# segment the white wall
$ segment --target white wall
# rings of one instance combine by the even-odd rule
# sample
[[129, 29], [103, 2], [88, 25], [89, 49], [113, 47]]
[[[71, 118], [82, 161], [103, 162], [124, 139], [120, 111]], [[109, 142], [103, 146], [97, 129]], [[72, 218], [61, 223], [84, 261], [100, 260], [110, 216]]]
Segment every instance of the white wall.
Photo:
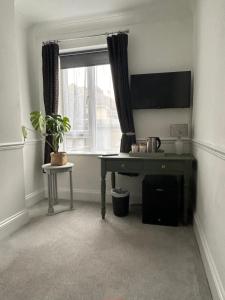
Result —
[[203, 258], [214, 299], [225, 300], [225, 258], [224, 254], [225, 244], [225, 184], [224, 180], [225, 176], [225, 120], [224, 116], [225, 112], [225, 88], [224, 90], [225, 79], [225, 0], [198, 0], [195, 10], [195, 44], [194, 57], [195, 61], [194, 68], [194, 104], [193, 113], [194, 153], [198, 161], [197, 198], [197, 208], [195, 218], [195, 229]]
[[[33, 59], [38, 62], [36, 69], [39, 70], [39, 93], [40, 101], [43, 102], [42, 93], [41, 52], [42, 41], [68, 38], [118, 30], [130, 29], [128, 50], [130, 74], [167, 71], [188, 70], [192, 70], [192, 17], [190, 12], [176, 1], [176, 7], [171, 7], [171, 2], [168, 8], [164, 2], [162, 9], [160, 7], [149, 10], [131, 12], [88, 20], [48, 23], [36, 26], [36, 40], [37, 56]], [[162, 148], [170, 152], [174, 151], [174, 142], [169, 135], [169, 125], [172, 123], [186, 123], [191, 124], [191, 109], [165, 109], [161, 110], [138, 110], [134, 112], [134, 118], [137, 135], [137, 138], [144, 138], [151, 135], [157, 135], [164, 139]], [[74, 174], [74, 185], [75, 197], [82, 199], [99, 201], [100, 189], [100, 160], [95, 156], [71, 156], [69, 160], [75, 163]], [[132, 201], [140, 201], [141, 191], [141, 182], [142, 178], [130, 178], [119, 175], [119, 183], [122, 187], [127, 188], [132, 192]], [[93, 45], [105, 44], [106, 40], [104, 36], [90, 39], [78, 39], [72, 42], [64, 42], [60, 43], [60, 48], [63, 49], [82, 47]], [[61, 179], [60, 190], [64, 196], [68, 194], [68, 185]], [[189, 150], [187, 142], [186, 147], [187, 151]], [[111, 186], [108, 183], [108, 192]]]
[[0, 139], [1, 143], [14, 142], [20, 140], [20, 127], [17, 125], [20, 124], [20, 107], [18, 95], [17, 73], [15, 55], [15, 50], [14, 13], [13, 0], [7, 1], [3, 0], [1, 3], [1, 24], [0, 29], [2, 44], [0, 48], [1, 70], [2, 68], [0, 82], [1, 86], [0, 90], [1, 108], [0, 129], [1, 127], [0, 135]]
[[0, 79], [0, 101], [1, 105], [0, 116], [0, 171], [1, 169], [0, 178], [1, 185], [0, 194], [0, 237], [4, 236], [16, 229], [28, 220], [28, 216], [25, 207], [23, 160], [23, 156], [22, 149], [23, 145], [21, 137], [21, 123], [20, 106], [18, 86], [18, 72], [16, 62], [15, 35], [14, 8], [14, 0], [2, 0], [0, 3], [0, 34], [1, 38], [0, 57], [0, 64], [1, 68]]
[[[31, 111], [40, 110], [40, 103], [39, 98], [35, 92], [35, 70], [32, 62], [35, 46], [32, 26], [22, 15], [17, 12], [16, 15], [16, 35], [17, 57], [17, 61], [19, 73], [19, 93], [21, 108], [21, 123], [28, 128], [32, 128], [29, 116]], [[24, 164], [25, 190], [25, 194], [26, 206], [29, 207], [44, 197], [43, 177], [41, 168], [43, 152], [41, 140], [35, 133], [29, 131], [28, 137], [23, 148]]]
[[[192, 70], [192, 19], [190, 18], [174, 20], [161, 19], [151, 22], [151, 19], [147, 22], [131, 26], [131, 32], [129, 35], [129, 46], [128, 50], [129, 56], [129, 68], [130, 74], [134, 74], [156, 72], [165, 72], [183, 70]], [[169, 125], [172, 123], [188, 123], [190, 128], [191, 122], [191, 114], [190, 109], [164, 109], [160, 110], [134, 110], [134, 118], [137, 138], [145, 138], [148, 136], [159, 136], [163, 138], [167, 138], [170, 137], [169, 130]]]

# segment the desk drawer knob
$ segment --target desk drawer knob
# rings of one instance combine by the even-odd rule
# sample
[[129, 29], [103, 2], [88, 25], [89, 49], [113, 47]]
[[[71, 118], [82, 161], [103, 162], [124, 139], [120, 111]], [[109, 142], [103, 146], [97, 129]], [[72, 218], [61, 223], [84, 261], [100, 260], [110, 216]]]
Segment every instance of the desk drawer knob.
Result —
[[121, 165], [122, 168], [125, 168], [125, 164], [123, 162]]
[[165, 169], [166, 167], [165, 163], [164, 165], [163, 163], [161, 166], [162, 169]]

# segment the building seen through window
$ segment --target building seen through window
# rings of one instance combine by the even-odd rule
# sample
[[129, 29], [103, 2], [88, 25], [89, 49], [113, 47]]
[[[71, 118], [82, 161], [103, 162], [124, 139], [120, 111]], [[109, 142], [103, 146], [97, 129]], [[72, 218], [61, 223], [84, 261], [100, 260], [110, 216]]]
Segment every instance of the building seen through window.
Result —
[[109, 64], [103, 64], [101, 65], [97, 65], [66, 68], [61, 69], [61, 94], [60, 107], [61, 113], [69, 117], [71, 124], [71, 129], [70, 133], [66, 135], [64, 145], [64, 150], [68, 152], [107, 153], [119, 153], [121, 133], [114, 96], [110, 66]]

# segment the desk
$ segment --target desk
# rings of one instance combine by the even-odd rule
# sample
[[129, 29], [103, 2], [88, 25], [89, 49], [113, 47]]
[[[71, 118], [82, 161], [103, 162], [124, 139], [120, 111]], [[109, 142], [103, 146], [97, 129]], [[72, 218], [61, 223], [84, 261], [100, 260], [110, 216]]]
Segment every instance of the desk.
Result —
[[46, 164], [42, 165], [42, 169], [45, 170], [48, 176], [48, 196], [49, 204], [48, 211], [48, 215], [54, 215], [54, 204], [58, 204], [57, 185], [57, 173], [60, 173], [69, 172], [70, 184], [70, 208], [72, 211], [73, 207], [73, 194], [72, 175], [72, 169], [74, 165], [73, 163], [68, 163], [64, 165], [60, 166], [53, 166], [49, 163], [50, 164]]
[[120, 154], [115, 156], [99, 156], [101, 163], [101, 213], [102, 219], [105, 219], [106, 209], [105, 201], [106, 193], [106, 183], [105, 178], [107, 172], [111, 172], [111, 176], [112, 188], [115, 188], [115, 172], [134, 173], [142, 174], [147, 175], [183, 175], [184, 181], [184, 192], [183, 215], [182, 217], [184, 225], [188, 223], [188, 210], [191, 204], [191, 191], [193, 172], [193, 165], [195, 158], [190, 154], [185, 154], [181, 155], [171, 154], [167, 153], [163, 155], [157, 156], [156, 155], [148, 157], [132, 157], [128, 154], [124, 154]]

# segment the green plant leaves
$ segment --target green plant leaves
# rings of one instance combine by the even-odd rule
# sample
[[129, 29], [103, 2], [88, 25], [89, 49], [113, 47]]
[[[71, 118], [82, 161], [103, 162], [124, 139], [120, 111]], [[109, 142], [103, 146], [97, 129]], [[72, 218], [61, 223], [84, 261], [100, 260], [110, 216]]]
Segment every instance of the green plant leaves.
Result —
[[59, 115], [57, 114], [48, 115], [44, 116], [41, 112], [35, 111], [30, 113], [30, 118], [32, 125], [36, 131], [37, 131], [43, 136], [51, 136], [52, 138], [51, 146], [54, 152], [58, 152], [59, 144], [63, 142], [63, 138], [65, 133], [69, 131], [71, 128], [70, 122], [68, 117]]
[[64, 131], [67, 132], [71, 129], [71, 127], [70, 122], [68, 117], [64, 116], [62, 120], [64, 128]]
[[45, 128], [46, 124], [45, 118], [42, 113], [43, 112], [35, 111], [30, 113], [30, 120], [35, 130], [39, 131], [39, 133], [43, 134], [45, 132]]

